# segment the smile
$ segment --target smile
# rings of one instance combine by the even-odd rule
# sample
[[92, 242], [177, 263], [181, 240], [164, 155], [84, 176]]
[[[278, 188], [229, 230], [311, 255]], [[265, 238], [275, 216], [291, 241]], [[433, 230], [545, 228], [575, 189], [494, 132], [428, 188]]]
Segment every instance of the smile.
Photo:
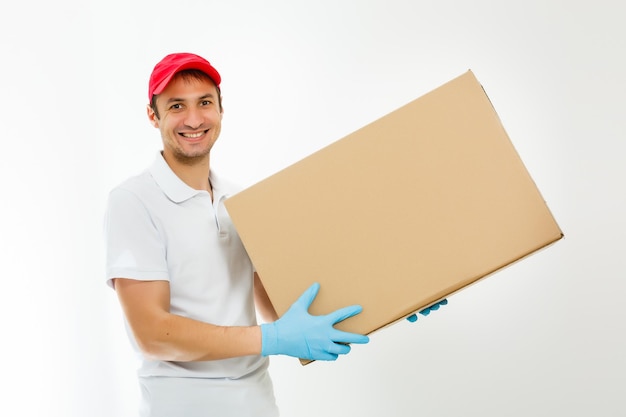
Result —
[[195, 133], [178, 133], [182, 136], [186, 138], [193, 139], [198, 138], [202, 136], [208, 132], [208, 129], [201, 132]]

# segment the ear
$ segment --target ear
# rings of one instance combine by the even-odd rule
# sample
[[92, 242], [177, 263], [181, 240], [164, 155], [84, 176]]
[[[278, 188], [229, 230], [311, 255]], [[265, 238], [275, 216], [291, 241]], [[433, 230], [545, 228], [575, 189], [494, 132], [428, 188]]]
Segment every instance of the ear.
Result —
[[150, 105], [148, 103], [147, 108], [147, 115], [151, 124], [156, 128], [159, 128], [159, 120], [154, 112], [154, 111]]

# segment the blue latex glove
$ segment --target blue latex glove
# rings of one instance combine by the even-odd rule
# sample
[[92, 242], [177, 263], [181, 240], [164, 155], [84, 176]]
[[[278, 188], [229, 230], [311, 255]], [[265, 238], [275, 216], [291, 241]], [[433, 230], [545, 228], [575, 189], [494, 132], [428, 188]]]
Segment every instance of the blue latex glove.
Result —
[[336, 360], [339, 355], [349, 353], [351, 349], [349, 343], [366, 344], [369, 340], [368, 336], [336, 330], [333, 325], [361, 312], [363, 307], [356, 305], [343, 308], [335, 311], [327, 315], [315, 316], [309, 314], [308, 309], [319, 291], [320, 285], [315, 283], [305, 291], [281, 318], [274, 322], [261, 325], [262, 335], [262, 356], [281, 354], [309, 360]]
[[[419, 310], [419, 314], [425, 316], [429, 315], [431, 311], [435, 311], [437, 310], [442, 306], [447, 305], [448, 302], [447, 299], [443, 299], [437, 303], [420, 311]], [[415, 322], [419, 319], [418, 318], [417, 314], [412, 314], [411, 316], [407, 317], [407, 320], [411, 322]]]

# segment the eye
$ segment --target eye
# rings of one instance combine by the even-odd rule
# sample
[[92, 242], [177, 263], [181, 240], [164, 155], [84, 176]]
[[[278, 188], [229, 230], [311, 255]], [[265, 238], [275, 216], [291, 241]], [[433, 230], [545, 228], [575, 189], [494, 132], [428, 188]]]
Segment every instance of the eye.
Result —
[[182, 105], [179, 103], [174, 103], [176, 104], [172, 104], [169, 108], [171, 110], [178, 110], [182, 109]]
[[213, 103], [209, 100], [202, 100], [200, 104], [202, 105], [200, 106], [207, 106]]

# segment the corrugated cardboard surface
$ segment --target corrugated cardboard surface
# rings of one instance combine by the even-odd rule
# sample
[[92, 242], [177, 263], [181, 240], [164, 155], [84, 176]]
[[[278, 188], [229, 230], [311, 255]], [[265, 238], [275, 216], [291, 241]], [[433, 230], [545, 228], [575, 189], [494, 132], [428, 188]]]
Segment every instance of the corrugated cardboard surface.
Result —
[[324, 314], [351, 304], [362, 304], [363, 313], [339, 324], [337, 328], [368, 334], [427, 306], [561, 238], [562, 233], [515, 150], [487, 96], [472, 72], [468, 72], [228, 199], [225, 205], [279, 315], [283, 314], [303, 291], [315, 281], [321, 282], [321, 291], [309, 310], [313, 314]]

